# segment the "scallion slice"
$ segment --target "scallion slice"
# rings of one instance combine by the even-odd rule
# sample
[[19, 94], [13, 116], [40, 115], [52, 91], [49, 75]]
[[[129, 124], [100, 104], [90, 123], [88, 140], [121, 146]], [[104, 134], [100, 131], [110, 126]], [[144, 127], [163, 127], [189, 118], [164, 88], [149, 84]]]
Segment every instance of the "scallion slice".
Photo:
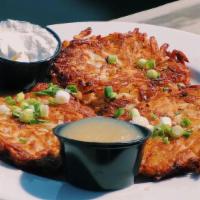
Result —
[[109, 55], [107, 58], [108, 65], [109, 64], [117, 64], [117, 56], [115, 55]]
[[24, 100], [25, 96], [26, 95], [22, 92], [21, 92], [17, 94], [16, 99], [17, 102], [22, 102]]
[[149, 69], [147, 72], [147, 74], [146, 74], [149, 79], [156, 79], [160, 77], [160, 73], [153, 69]]
[[183, 127], [187, 127], [191, 125], [191, 120], [187, 118], [183, 118], [181, 122], [180, 123], [181, 126]]
[[8, 97], [5, 97], [5, 100], [7, 104], [12, 105], [16, 105], [16, 101], [10, 96], [6, 96]]
[[57, 92], [58, 91], [62, 89], [58, 87], [60, 86], [55, 85], [51, 83], [49, 84], [47, 89], [41, 91], [35, 92], [36, 95], [40, 95], [55, 96]]
[[107, 98], [111, 99], [115, 99], [117, 95], [117, 93], [113, 92], [113, 90], [112, 86], [108, 86], [104, 88], [104, 96]]
[[77, 86], [73, 84], [72, 85], [68, 85], [67, 88], [67, 90], [71, 93], [77, 93], [78, 91]]
[[147, 61], [146, 59], [142, 58], [137, 61], [137, 66], [141, 68], [145, 68]]
[[169, 144], [170, 142], [168, 137], [167, 136], [162, 138], [164, 144]]
[[183, 136], [186, 138], [191, 137], [189, 136], [193, 133], [192, 132], [191, 130], [187, 130], [183, 132]]
[[116, 118], [117, 118], [124, 114], [125, 113], [125, 109], [123, 108], [119, 108], [115, 111], [114, 116]]
[[155, 59], [146, 59], [142, 58], [137, 61], [137, 66], [143, 69], [152, 69], [156, 66], [156, 62]]
[[145, 65], [145, 68], [148, 69], [153, 69], [156, 65], [156, 63], [154, 59], [151, 59], [147, 60], [147, 61]]

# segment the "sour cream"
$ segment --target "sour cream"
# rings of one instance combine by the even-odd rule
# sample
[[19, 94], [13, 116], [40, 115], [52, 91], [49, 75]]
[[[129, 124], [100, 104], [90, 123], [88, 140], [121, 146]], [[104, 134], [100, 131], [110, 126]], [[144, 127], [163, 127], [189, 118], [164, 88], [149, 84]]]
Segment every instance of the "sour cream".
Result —
[[12, 20], [6, 20], [8, 21], [4, 21], [0, 22], [0, 57], [21, 62], [33, 62], [43, 60], [48, 58], [52, 56], [55, 52], [57, 48], [58, 44], [57, 40], [54, 37], [54, 36], [45, 29], [37, 25], [32, 24], [28, 22]]

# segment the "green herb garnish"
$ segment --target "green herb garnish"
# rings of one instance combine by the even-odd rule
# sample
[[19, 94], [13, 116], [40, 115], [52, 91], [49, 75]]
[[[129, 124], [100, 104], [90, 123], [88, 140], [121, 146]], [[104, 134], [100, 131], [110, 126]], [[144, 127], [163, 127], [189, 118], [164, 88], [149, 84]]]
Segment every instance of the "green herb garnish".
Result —
[[52, 106], [57, 104], [55, 98], [51, 97], [49, 97], [48, 101], [49, 105], [53, 105]]
[[165, 137], [167, 134], [167, 136], [170, 135], [171, 131], [172, 133], [172, 128], [168, 125], [163, 124], [155, 126], [153, 130], [152, 137]]
[[5, 97], [5, 100], [7, 104], [12, 105], [16, 105], [16, 101], [10, 96], [6, 96], [8, 97]]
[[70, 93], [77, 93], [78, 91], [77, 86], [75, 85], [69, 85], [68, 84], [67, 89]]
[[183, 132], [183, 136], [186, 138], [190, 137], [190, 136], [192, 133], [192, 131], [190, 130], [186, 130]]
[[62, 88], [58, 88], [60, 87], [51, 83], [48, 85], [48, 88], [44, 90], [36, 92], [33, 92], [37, 95], [41, 95], [54, 96], [56, 95], [57, 91], [58, 91]]
[[143, 69], [153, 69], [156, 65], [156, 61], [153, 59], [146, 59], [142, 58], [138, 60], [137, 63], [138, 66]]
[[109, 64], [117, 64], [117, 56], [115, 55], [109, 55], [107, 58], [108, 65]]
[[169, 138], [170, 134], [171, 136], [172, 129], [169, 125], [161, 124], [156, 126], [155, 126], [153, 130], [152, 137], [160, 137], [165, 144], [169, 144], [170, 143]]
[[22, 110], [20, 107], [16, 106], [12, 106], [11, 111], [12, 109], [12, 115], [15, 117], [19, 117]]
[[148, 69], [146, 74], [149, 79], [156, 79], [160, 77], [160, 73], [153, 69], [149, 69], [149, 71]]
[[113, 92], [113, 90], [112, 86], [108, 86], [104, 88], [104, 96], [107, 98], [111, 99], [115, 99], [117, 95], [117, 93]]
[[24, 100], [25, 96], [26, 95], [22, 92], [21, 92], [17, 94], [16, 97], [16, 101], [18, 102], [22, 102]]
[[169, 138], [170, 137], [163, 137], [162, 139], [164, 144], [169, 144], [170, 143]]
[[156, 114], [152, 113], [151, 114], [151, 118], [154, 120], [158, 119], [158, 116]]
[[22, 122], [26, 123], [30, 123], [31, 120], [34, 120], [34, 113], [33, 109], [29, 109], [31, 108], [27, 109], [26, 109], [22, 111], [19, 115], [19, 120]]
[[34, 120], [30, 120], [29, 123], [30, 124], [34, 124], [45, 123], [50, 122], [48, 120], [40, 119], [32, 119]]
[[141, 69], [145, 68], [147, 61], [146, 59], [142, 58], [138, 60], [137, 63], [138, 67], [143, 68]]
[[151, 59], [147, 60], [147, 61], [145, 65], [146, 69], [153, 69], [156, 65], [156, 63], [154, 59]]
[[180, 121], [180, 125], [183, 127], [187, 127], [190, 126], [192, 122], [191, 121], [191, 120], [187, 118], [183, 118], [181, 122]]
[[123, 108], [119, 108], [115, 111], [114, 116], [116, 118], [117, 118], [124, 114], [125, 113], [125, 109]]

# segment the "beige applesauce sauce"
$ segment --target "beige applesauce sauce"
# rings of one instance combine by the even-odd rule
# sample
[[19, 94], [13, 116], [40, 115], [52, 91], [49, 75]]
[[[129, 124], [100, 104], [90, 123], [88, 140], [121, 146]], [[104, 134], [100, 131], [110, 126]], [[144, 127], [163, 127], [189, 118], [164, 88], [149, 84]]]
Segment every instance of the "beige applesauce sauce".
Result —
[[130, 124], [127, 123], [122, 121], [116, 120], [111, 118], [95, 117], [96, 118], [91, 118], [85, 119], [75, 122], [72, 123], [68, 125], [61, 130], [61, 135], [64, 137], [71, 139], [82, 141], [91, 142], [108, 143], [121, 142], [125, 142], [142, 138], [142, 133], [136, 128]]

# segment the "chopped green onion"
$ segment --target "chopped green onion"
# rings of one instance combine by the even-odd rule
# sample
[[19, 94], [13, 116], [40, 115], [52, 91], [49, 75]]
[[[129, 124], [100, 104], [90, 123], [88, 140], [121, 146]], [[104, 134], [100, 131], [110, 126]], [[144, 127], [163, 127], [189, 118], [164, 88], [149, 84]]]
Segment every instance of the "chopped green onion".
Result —
[[6, 96], [8, 97], [5, 97], [5, 100], [7, 104], [11, 105], [15, 105], [16, 103], [14, 99], [10, 96]]
[[113, 99], [117, 97], [117, 93], [113, 92], [113, 90], [112, 86], [108, 86], [104, 88], [104, 95], [106, 98]]
[[58, 91], [62, 89], [58, 87], [58, 86], [51, 83], [50, 83], [47, 89], [41, 91], [35, 92], [36, 95], [40, 95], [55, 96], [57, 92]]
[[33, 98], [28, 98], [30, 99], [26, 99], [26, 102], [31, 105], [34, 105], [35, 103], [39, 103], [39, 101], [37, 99]]
[[50, 105], [56, 105], [57, 104], [55, 98], [51, 97], [48, 99], [49, 106]]
[[40, 105], [40, 117], [42, 117], [47, 118], [49, 114], [49, 106], [47, 105]]
[[27, 101], [23, 101], [20, 103], [20, 107], [23, 109], [28, 108], [29, 107], [29, 103], [28, 105]]
[[37, 118], [41, 116], [41, 109], [40, 111], [41, 107], [41, 103], [38, 102], [32, 105], [34, 108], [34, 116]]
[[50, 121], [42, 119], [37, 119], [38, 123], [46, 123]]
[[104, 93], [105, 97], [110, 98], [111, 94], [113, 93], [113, 89], [112, 86], [108, 86], [104, 88]]
[[147, 60], [147, 61], [145, 65], [146, 69], [153, 69], [156, 65], [156, 63], [154, 59], [151, 59]]
[[163, 137], [162, 139], [164, 144], [169, 144], [170, 142], [168, 137]]
[[137, 61], [137, 65], [141, 68], [145, 68], [147, 61], [146, 59], [142, 58]]
[[163, 87], [163, 92], [168, 92], [169, 90], [169, 88], [167, 87]]
[[183, 132], [183, 136], [186, 138], [188, 138], [192, 133], [192, 131], [191, 130], [187, 130]]
[[28, 140], [27, 138], [21, 138], [23, 137], [19, 138], [19, 141], [21, 144], [25, 144], [29, 141]]
[[152, 79], [156, 79], [160, 77], [160, 73], [153, 69], [149, 69], [147, 72], [147, 74], [146, 74], [148, 78]]
[[172, 128], [168, 125], [164, 124], [160, 124], [160, 125], [155, 126], [153, 130], [152, 137], [160, 137], [162, 138], [167, 136], [171, 134], [172, 130]]
[[19, 116], [19, 120], [22, 122], [28, 123], [32, 120], [34, 120], [34, 111], [31, 109], [26, 109], [22, 111]]
[[68, 85], [67, 87], [67, 91], [68, 89], [70, 93], [77, 93], [78, 91], [77, 86], [75, 85]]
[[183, 127], [187, 127], [191, 125], [191, 120], [187, 118], [183, 118], [181, 122], [180, 123], [181, 126]]
[[154, 120], [158, 119], [158, 116], [156, 114], [152, 113], [151, 114], [151, 118]]
[[115, 111], [114, 116], [116, 118], [117, 118], [124, 114], [125, 113], [125, 109], [123, 108], [119, 108]]
[[111, 99], [115, 99], [117, 97], [117, 93], [116, 92], [112, 92], [109, 98]]
[[16, 99], [17, 102], [22, 102], [24, 100], [25, 96], [26, 95], [22, 92], [21, 92], [17, 94]]
[[172, 138], [178, 138], [182, 136], [184, 132], [184, 130], [181, 126], [177, 125], [172, 127], [172, 131], [170, 135]]
[[138, 60], [137, 63], [138, 66], [143, 69], [143, 68], [148, 69], [153, 69], [156, 65], [156, 63], [154, 59], [146, 59], [142, 58]]
[[50, 121], [47, 120], [41, 119], [34, 119], [32, 120], [31, 120], [27, 123], [32, 124], [46, 123]]
[[16, 106], [12, 106], [11, 111], [12, 109], [12, 115], [15, 117], [19, 117], [21, 112], [22, 112], [22, 109], [20, 107]]
[[109, 55], [107, 58], [108, 65], [109, 64], [117, 64], [117, 56], [115, 55]]
[[172, 131], [172, 129], [169, 125], [161, 124], [156, 126], [155, 126], [153, 130], [152, 137], [160, 137], [162, 139], [163, 143], [167, 144], [171, 143], [169, 141], [169, 137]]
[[131, 118], [138, 117], [140, 116], [140, 114], [138, 110], [139, 109], [133, 108], [128, 112], [130, 112]]

